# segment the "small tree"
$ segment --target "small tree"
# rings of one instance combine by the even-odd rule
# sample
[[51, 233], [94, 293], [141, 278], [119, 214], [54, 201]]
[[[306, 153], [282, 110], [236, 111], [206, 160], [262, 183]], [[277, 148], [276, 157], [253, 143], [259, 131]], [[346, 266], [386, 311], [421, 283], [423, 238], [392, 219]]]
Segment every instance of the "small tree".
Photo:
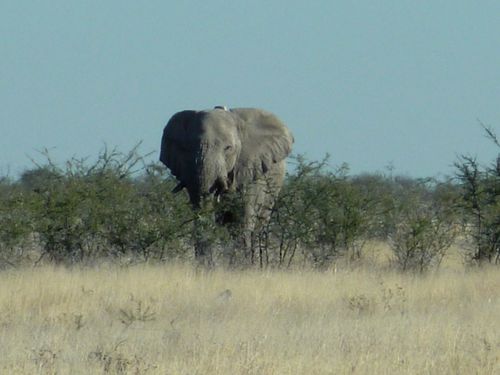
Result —
[[[328, 156], [320, 162], [307, 162], [303, 157], [298, 156], [295, 173], [288, 175], [283, 190], [276, 203], [266, 234], [266, 244], [278, 243], [275, 258], [279, 266], [290, 266], [299, 248], [304, 260], [310, 262], [315, 266], [321, 268], [328, 267], [337, 257], [348, 255], [352, 257], [359, 257], [361, 249], [373, 223], [375, 200], [355, 183], [348, 175], [348, 167], [344, 165], [336, 171], [332, 172], [326, 169]], [[266, 254], [270, 251], [266, 246]]]
[[25, 174], [21, 180], [26, 189], [34, 193], [33, 215], [34, 231], [39, 235], [42, 245], [43, 255], [56, 262], [79, 262], [107, 256], [119, 256], [127, 254], [144, 259], [154, 258], [162, 260], [179, 250], [178, 242], [182, 234], [182, 223], [187, 221], [187, 201], [173, 197], [171, 178], [164, 184], [160, 169], [154, 165], [146, 166], [143, 162], [143, 157], [137, 154], [137, 146], [128, 153], [105, 149], [99, 155], [96, 162], [88, 163], [86, 159], [70, 159], [62, 169], [51, 161], [47, 153], [47, 164]]
[[462, 192], [462, 200], [459, 206], [462, 211], [463, 217], [464, 232], [472, 241], [473, 246], [468, 254], [469, 260], [480, 263], [493, 261], [498, 262], [500, 252], [500, 174], [497, 168], [481, 168], [475, 158], [462, 156], [456, 164], [457, 171], [456, 175], [461, 184]]
[[[471, 246], [467, 254], [468, 260], [475, 263], [492, 262], [498, 263], [500, 256], [500, 155], [493, 163], [485, 167], [481, 166], [475, 157], [462, 155], [455, 164], [456, 171], [455, 175], [459, 183], [461, 198], [458, 206], [461, 211], [465, 237], [471, 240]], [[493, 129], [481, 123], [486, 135], [500, 149], [500, 143]]]
[[[442, 190], [436, 187], [407, 191], [404, 196], [400, 196], [395, 205], [395, 209], [393, 213], [395, 225], [389, 236], [389, 242], [397, 264], [402, 271], [414, 271], [423, 272], [432, 267], [438, 267], [446, 253], [447, 249], [453, 244], [456, 234], [455, 216], [450, 196], [444, 195]], [[430, 192], [434, 193], [430, 196], [424, 196]]]
[[31, 244], [30, 241], [33, 230], [33, 218], [31, 212], [32, 194], [24, 191], [16, 184], [5, 178], [0, 179], [0, 269], [9, 266], [15, 266], [25, 257], [27, 248]]

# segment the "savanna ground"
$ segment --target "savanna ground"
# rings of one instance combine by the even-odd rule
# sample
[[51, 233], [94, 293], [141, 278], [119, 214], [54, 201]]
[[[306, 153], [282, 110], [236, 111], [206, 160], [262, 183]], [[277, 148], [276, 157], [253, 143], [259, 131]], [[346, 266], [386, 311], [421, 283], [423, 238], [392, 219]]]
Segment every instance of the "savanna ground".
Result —
[[[0, 272], [0, 374], [388, 374], [500, 374], [500, 273], [497, 268], [463, 269], [458, 258], [448, 257], [438, 272], [419, 275], [398, 273], [374, 261], [368, 250], [367, 261], [373, 264], [333, 268], [325, 272], [298, 270], [278, 271], [230, 271], [220, 269], [208, 272], [186, 265], [140, 265], [129, 267], [104, 265], [87, 268], [61, 268], [49, 266]], [[372, 246], [372, 254], [380, 254], [379, 250]]]

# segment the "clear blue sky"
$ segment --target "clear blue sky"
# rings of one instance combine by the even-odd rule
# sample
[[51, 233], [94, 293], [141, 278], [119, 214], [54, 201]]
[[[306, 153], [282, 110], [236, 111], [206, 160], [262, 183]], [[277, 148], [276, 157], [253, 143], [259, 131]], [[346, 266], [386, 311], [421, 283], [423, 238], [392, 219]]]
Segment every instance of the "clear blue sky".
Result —
[[158, 151], [163, 126], [174, 112], [184, 109], [202, 109], [217, 105], [262, 107], [278, 114], [292, 130], [296, 139], [294, 151], [316, 160], [328, 152], [334, 165], [347, 162], [353, 173], [380, 171], [392, 163], [396, 172], [419, 177], [450, 173], [457, 154], [470, 153], [486, 163], [495, 157], [497, 150], [484, 136], [477, 119], [500, 130], [500, 1], [287, 1], [268, 0], [238, 1], [2, 1], [0, 6], [0, 173], [15, 175], [32, 165], [27, 155], [37, 157], [37, 150], [49, 147], [56, 160], [63, 161], [72, 156], [95, 156], [105, 143], [126, 151], [142, 139], [142, 152]]

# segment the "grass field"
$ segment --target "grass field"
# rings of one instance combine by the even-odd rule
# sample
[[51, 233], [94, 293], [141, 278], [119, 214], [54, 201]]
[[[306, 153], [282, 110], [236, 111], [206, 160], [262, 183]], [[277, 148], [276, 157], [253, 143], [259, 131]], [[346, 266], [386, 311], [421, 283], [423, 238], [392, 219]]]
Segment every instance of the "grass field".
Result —
[[292, 272], [224, 271], [200, 272], [186, 266], [138, 266], [126, 268], [107, 266], [74, 270], [46, 267], [0, 272], [0, 374], [358, 374], [500, 374], [500, 272], [496, 268], [466, 271], [446, 269], [433, 275], [417, 276], [363, 269], [331, 272], [296, 271]]

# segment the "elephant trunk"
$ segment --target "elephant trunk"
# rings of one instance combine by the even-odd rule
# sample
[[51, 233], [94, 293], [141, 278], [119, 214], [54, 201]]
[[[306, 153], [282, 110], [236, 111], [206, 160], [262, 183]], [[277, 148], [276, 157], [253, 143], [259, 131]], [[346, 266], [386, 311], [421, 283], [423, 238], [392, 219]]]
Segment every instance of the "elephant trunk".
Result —
[[191, 202], [195, 207], [199, 207], [201, 200], [212, 195], [218, 196], [229, 190], [230, 180], [223, 155], [215, 155], [207, 144], [201, 144], [199, 153], [195, 156], [194, 163], [194, 168], [193, 179], [188, 187]]
[[206, 199], [213, 194], [217, 195], [219, 191], [219, 183], [217, 182], [210, 183], [209, 181], [214, 181], [211, 179], [200, 178], [195, 184], [188, 187], [188, 191], [191, 203], [195, 208], [199, 208], [202, 201]]
[[211, 154], [211, 158], [205, 158], [203, 165], [201, 166], [201, 170], [199, 174], [200, 178], [200, 191], [202, 195], [220, 195], [228, 190], [228, 173], [226, 169], [225, 161], [223, 157], [215, 158]]
[[200, 191], [201, 195], [213, 195], [211, 194], [219, 195], [228, 190], [228, 186], [227, 177], [224, 173], [219, 173], [219, 171], [211, 169], [207, 169], [207, 170], [203, 172], [200, 181]]

